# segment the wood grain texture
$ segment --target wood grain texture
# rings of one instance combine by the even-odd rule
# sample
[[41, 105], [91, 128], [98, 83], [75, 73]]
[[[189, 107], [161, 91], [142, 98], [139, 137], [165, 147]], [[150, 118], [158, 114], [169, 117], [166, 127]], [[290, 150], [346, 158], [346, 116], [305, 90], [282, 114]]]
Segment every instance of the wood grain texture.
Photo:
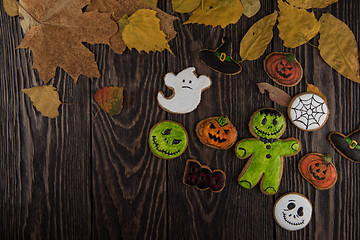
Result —
[[[223, 36], [229, 37], [233, 44], [233, 58], [239, 60], [240, 41], [250, 27], [261, 18], [277, 10], [277, 2], [270, 0], [261, 0], [262, 8], [253, 18], [242, 17], [240, 21], [223, 29], [194, 24], [182, 25], [189, 15], [172, 12], [171, 1], [161, 0], [157, 6], [180, 19], [173, 23], [179, 35], [169, 43], [174, 55], [167, 52], [147, 54], [128, 49], [120, 56], [104, 45], [86, 45], [95, 54], [102, 78], [90, 80], [82, 75], [77, 84], [62, 70], [58, 69], [55, 77], [50, 83], [57, 87], [62, 101], [69, 104], [61, 105], [59, 118], [49, 119], [41, 116], [21, 89], [43, 84], [36, 71], [31, 70], [31, 53], [27, 50], [15, 50], [23, 37], [18, 18], [11, 18], [4, 13], [1, 0], [0, 23], [0, 133], [2, 137], [0, 144], [0, 239], [360, 239], [360, 208], [360, 165], [342, 158], [331, 146], [326, 137], [332, 130], [349, 134], [360, 125], [360, 85], [342, 77], [322, 60], [317, 49], [307, 44], [294, 49], [284, 48], [275, 27], [274, 38], [263, 56], [258, 60], [241, 62], [243, 69], [239, 75], [227, 76], [213, 71], [200, 61], [197, 53], [202, 49], [215, 49], [220, 43]], [[258, 91], [256, 82], [267, 82], [280, 88], [293, 96], [306, 90], [306, 83], [315, 84], [327, 98], [331, 114], [325, 126], [316, 132], [305, 132], [298, 129], [287, 120], [288, 126], [282, 138], [295, 137], [301, 140], [302, 150], [298, 155], [284, 159], [284, 171], [278, 193], [272, 197], [262, 194], [257, 184], [251, 191], [238, 186], [237, 178], [247, 161], [236, 158], [233, 147], [226, 151], [209, 148], [200, 142], [195, 133], [195, 125], [203, 119], [214, 116], [227, 115], [238, 131], [238, 140], [251, 137], [248, 127], [248, 122], [253, 112], [262, 107], [274, 107], [286, 115], [286, 108], [276, 105]], [[163, 78], [167, 72], [177, 73], [190, 66], [196, 67], [198, 75], [208, 75], [212, 80], [212, 86], [203, 92], [201, 103], [195, 111], [184, 115], [169, 113], [160, 108], [156, 99], [157, 91], [163, 91], [168, 97], [173, 92], [164, 85]], [[168, 160], [159, 159], [152, 154], [148, 146], [149, 129], [158, 122], [167, 119], [176, 121], [184, 125], [189, 135], [189, 147], [179, 158]], [[288, 192], [299, 192], [308, 197], [314, 208], [312, 220], [305, 229], [294, 232], [283, 230], [273, 220], [273, 205], [279, 197]], [[330, 153], [338, 172], [338, 180], [334, 187], [328, 190], [317, 190], [301, 176], [297, 167], [299, 159], [308, 152]], [[268, 77], [263, 69], [263, 61], [266, 55], [274, 51], [293, 52], [304, 69], [304, 76], [299, 85], [290, 88], [277, 85]], [[201, 191], [181, 183], [186, 162], [190, 157], [213, 169], [218, 168], [224, 170], [227, 176], [226, 186], [222, 192]], [[360, 33], [360, 2], [356, 0], [340, 0], [327, 8], [313, 10], [318, 19], [322, 13], [329, 12], [347, 24], [354, 33], [359, 47]], [[124, 106], [120, 115], [111, 117], [99, 107], [93, 98], [96, 91], [105, 86], [124, 86]], [[317, 46], [318, 36], [309, 42]]]

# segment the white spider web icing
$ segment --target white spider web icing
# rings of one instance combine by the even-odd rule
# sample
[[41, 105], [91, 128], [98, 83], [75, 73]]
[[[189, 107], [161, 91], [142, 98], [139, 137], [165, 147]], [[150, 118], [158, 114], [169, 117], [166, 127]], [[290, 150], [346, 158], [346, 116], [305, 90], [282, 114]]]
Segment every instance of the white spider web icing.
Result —
[[308, 93], [309, 94], [304, 94], [297, 97], [296, 98], [291, 105], [290, 116], [291, 119], [294, 124], [301, 129], [306, 130], [314, 130], [320, 128], [326, 122], [328, 113], [328, 108], [324, 100], [316, 94]]

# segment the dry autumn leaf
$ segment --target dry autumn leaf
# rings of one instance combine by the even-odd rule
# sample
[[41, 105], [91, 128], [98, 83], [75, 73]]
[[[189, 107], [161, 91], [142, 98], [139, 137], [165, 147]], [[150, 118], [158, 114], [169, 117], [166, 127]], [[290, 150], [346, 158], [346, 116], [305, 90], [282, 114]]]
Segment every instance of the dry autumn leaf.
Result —
[[306, 9], [313, 8], [324, 8], [336, 2], [338, 2], [338, 0], [287, 0], [287, 2], [293, 6]]
[[287, 93], [280, 89], [267, 83], [263, 82], [259, 83], [257, 83], [257, 85], [259, 89], [259, 90], [263, 95], [265, 92], [265, 90], [269, 92], [269, 98], [274, 102], [282, 106], [287, 107], [288, 107], [289, 104], [292, 98]]
[[26, 5], [23, 0], [20, 0], [19, 3], [19, 18], [20, 24], [24, 34], [27, 34], [33, 26], [35, 26], [39, 24], [27, 13], [25, 9], [27, 8]]
[[117, 26], [110, 18], [110, 14], [103, 14], [95, 11], [91, 12], [83, 13], [82, 8], [87, 4], [87, 0], [64, 0], [60, 1], [54, 0], [23, 0], [27, 7], [26, 10], [39, 25], [32, 27], [23, 40], [18, 48], [30, 48], [33, 53], [33, 67], [38, 69], [40, 78], [46, 83], [54, 76], [57, 67], [63, 68], [76, 82], [80, 74], [90, 77], [100, 77], [94, 54], [85, 47], [82, 42], [93, 44], [99, 43], [108, 44], [109, 38], [116, 33]]
[[243, 6], [243, 13], [246, 17], [251, 18], [253, 16], [260, 10], [261, 6], [260, 0], [241, 0], [241, 2]]
[[56, 88], [51, 85], [47, 85], [49, 86], [39, 86], [31, 88], [26, 89], [22, 89], [22, 93], [23, 92], [29, 96], [33, 104], [38, 111], [44, 116], [51, 118], [55, 118], [59, 116], [58, 107], [62, 104], [60, 100], [59, 99], [59, 95], [57, 91], [56, 92]]
[[[86, 11], [91, 11], [96, 10], [102, 13], [111, 13], [113, 19], [117, 22], [125, 15], [130, 16], [140, 9], [149, 9], [153, 10], [157, 12], [156, 16], [160, 19], [160, 29], [164, 32], [166, 36], [166, 40], [169, 41], [175, 37], [177, 33], [173, 26], [173, 21], [177, 18], [168, 14], [157, 8], [149, 6], [149, 5], [138, 0], [91, 0], [91, 2], [87, 7]], [[121, 54], [125, 50], [126, 46], [123, 40], [122, 33], [119, 29], [116, 34], [110, 38], [110, 46], [116, 53]]]
[[315, 17], [314, 13], [306, 11], [305, 9], [300, 9], [292, 6], [286, 3], [282, 0], [278, 0], [279, 11], [280, 9], [278, 20], [279, 37], [284, 41], [284, 46], [290, 48], [294, 48], [306, 43], [314, 37], [318, 33], [320, 28], [320, 24]]
[[19, 10], [18, 1], [14, 0], [3, 0], [3, 6], [5, 11], [9, 16], [13, 17], [19, 15], [19, 11], [17, 10]]
[[316, 94], [322, 98], [326, 103], [328, 105], [326, 97], [324, 95], [315, 85], [311, 84], [307, 84], [307, 92], [315, 93]]
[[173, 11], [175, 11], [181, 13], [189, 13], [195, 10], [200, 4], [200, 2], [203, 0], [172, 0], [172, 5]]
[[264, 17], [257, 22], [250, 28], [241, 41], [240, 46], [240, 54], [242, 61], [247, 60], [254, 60], [258, 58], [263, 54], [273, 37], [273, 28], [276, 22], [278, 13], [276, 12]]
[[237, 23], [242, 15], [243, 11], [243, 7], [240, 0], [204, 0], [204, 3], [199, 5], [199, 6], [193, 13], [193, 15], [183, 24], [196, 23], [200, 24], [209, 25], [215, 27], [219, 25], [224, 28], [228, 25]]
[[152, 51], [162, 51], [166, 49], [172, 53], [169, 45], [166, 39], [166, 35], [160, 29], [160, 21], [156, 16], [156, 11], [147, 9], [140, 9], [128, 18], [129, 23], [125, 27], [122, 33], [123, 39], [128, 48], [130, 49], [134, 48], [140, 52], [141, 51], [149, 52]]
[[156, 8], [157, 6], [158, 0], [139, 0], [142, 2], [149, 5], [150, 6]]
[[97, 90], [94, 97], [95, 101], [99, 104], [101, 108], [112, 116], [119, 114], [121, 112], [123, 105], [123, 92], [124, 88], [122, 87], [104, 87], [98, 90]]
[[321, 15], [320, 21], [321, 25], [320, 31], [319, 46], [320, 54], [324, 61], [337, 71], [342, 75], [351, 80], [355, 82], [360, 83], [359, 67], [359, 57], [357, 43], [354, 35], [346, 24], [329, 13]]

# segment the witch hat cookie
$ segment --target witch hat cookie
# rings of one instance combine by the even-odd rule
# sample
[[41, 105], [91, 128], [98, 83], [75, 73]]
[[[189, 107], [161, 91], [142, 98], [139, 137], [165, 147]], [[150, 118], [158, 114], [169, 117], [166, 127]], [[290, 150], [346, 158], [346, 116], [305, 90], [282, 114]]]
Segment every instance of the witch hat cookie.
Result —
[[232, 46], [230, 40], [225, 37], [222, 39], [223, 43], [215, 50], [210, 50], [204, 49], [199, 52], [199, 56], [200, 60], [210, 67], [212, 69], [219, 72], [230, 75], [233, 75], [241, 72], [241, 66], [236, 61], [232, 59], [231, 54], [232, 56]]
[[328, 138], [333, 147], [344, 157], [349, 160], [356, 162], [360, 162], [360, 125], [359, 128], [346, 136], [341, 133], [335, 132], [330, 133], [329, 137]]

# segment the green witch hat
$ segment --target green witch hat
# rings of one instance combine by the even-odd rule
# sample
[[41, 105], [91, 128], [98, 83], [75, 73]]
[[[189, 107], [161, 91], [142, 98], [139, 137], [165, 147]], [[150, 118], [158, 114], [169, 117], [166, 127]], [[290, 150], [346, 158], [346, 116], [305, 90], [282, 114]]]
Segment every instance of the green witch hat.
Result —
[[211, 68], [216, 71], [226, 74], [233, 75], [238, 73], [241, 72], [241, 65], [231, 58], [232, 52], [232, 46], [230, 40], [225, 37], [222, 39], [223, 43], [215, 50], [202, 50], [199, 52], [199, 56], [200, 60], [206, 64]]

